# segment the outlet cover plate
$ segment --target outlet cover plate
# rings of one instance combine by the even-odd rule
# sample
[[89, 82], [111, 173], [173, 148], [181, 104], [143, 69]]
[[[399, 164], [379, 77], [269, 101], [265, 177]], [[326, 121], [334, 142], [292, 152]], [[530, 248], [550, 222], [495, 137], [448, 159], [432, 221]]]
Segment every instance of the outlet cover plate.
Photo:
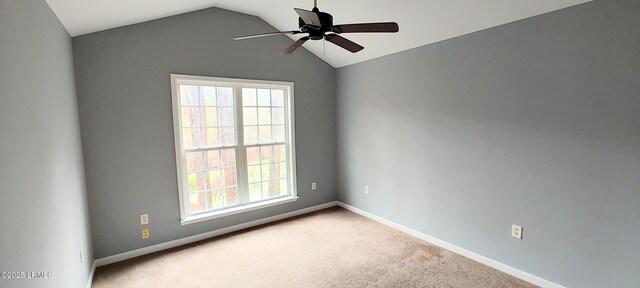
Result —
[[141, 232], [142, 239], [146, 239], [150, 238], [150, 233], [149, 229], [142, 229]]
[[512, 225], [512, 236], [519, 239], [522, 239], [523, 230], [522, 226], [516, 225]]

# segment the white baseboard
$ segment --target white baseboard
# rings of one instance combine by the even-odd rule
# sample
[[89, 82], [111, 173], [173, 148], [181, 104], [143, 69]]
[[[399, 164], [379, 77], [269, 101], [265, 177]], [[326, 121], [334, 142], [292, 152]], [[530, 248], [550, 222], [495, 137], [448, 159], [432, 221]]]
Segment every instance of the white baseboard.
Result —
[[96, 261], [93, 261], [93, 262], [90, 274], [88, 280], [87, 284], [87, 288], [91, 288], [95, 272], [96, 268]]
[[492, 259], [473, 252], [447, 242], [414, 230], [401, 225], [352, 206], [338, 201], [338, 206], [346, 209], [378, 222], [399, 230], [403, 232], [438, 246], [491, 267], [541, 287], [558, 288], [566, 288], [558, 284], [523, 271], [510, 266]]
[[168, 249], [177, 247], [195, 242], [218, 236], [257, 226], [284, 219], [324, 209], [338, 205], [339, 204], [335, 201], [286, 213], [249, 222], [228, 227], [200, 234], [171, 241], [126, 252], [94, 260], [95, 266], [99, 267], [148, 254]]

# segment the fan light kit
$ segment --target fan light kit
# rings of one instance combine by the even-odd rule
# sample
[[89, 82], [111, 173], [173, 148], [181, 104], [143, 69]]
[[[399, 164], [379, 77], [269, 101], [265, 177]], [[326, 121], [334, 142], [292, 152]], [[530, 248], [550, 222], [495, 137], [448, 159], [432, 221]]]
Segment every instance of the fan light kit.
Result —
[[333, 19], [332, 15], [320, 11], [317, 7], [317, 0], [314, 0], [314, 7], [311, 11], [298, 8], [293, 8], [300, 17], [298, 18], [299, 30], [275, 32], [244, 36], [234, 38], [234, 40], [242, 40], [275, 35], [286, 35], [307, 34], [307, 36], [300, 38], [283, 52], [283, 54], [291, 54], [308, 40], [320, 40], [324, 39], [353, 53], [361, 51], [364, 47], [339, 35], [345, 33], [395, 33], [399, 31], [399, 27], [397, 23], [393, 22], [369, 23], [333, 25]]

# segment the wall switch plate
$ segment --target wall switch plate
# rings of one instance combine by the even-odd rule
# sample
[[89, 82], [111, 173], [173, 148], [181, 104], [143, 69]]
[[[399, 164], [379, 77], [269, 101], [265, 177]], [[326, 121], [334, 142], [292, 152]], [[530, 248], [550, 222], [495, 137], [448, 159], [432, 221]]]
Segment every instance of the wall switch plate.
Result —
[[317, 190], [317, 184], [316, 182], [312, 182], [311, 185], [311, 190], [313, 191]]
[[147, 229], [142, 229], [141, 232], [142, 239], [146, 239], [150, 238], [150, 231], [147, 227]]
[[367, 194], [369, 193], [369, 186], [364, 186], [364, 193]]
[[148, 214], [144, 214], [140, 215], [140, 223], [141, 225], [145, 225], [149, 223], [149, 221]]
[[523, 229], [521, 226], [516, 225], [512, 225], [512, 236], [519, 239], [522, 239]]

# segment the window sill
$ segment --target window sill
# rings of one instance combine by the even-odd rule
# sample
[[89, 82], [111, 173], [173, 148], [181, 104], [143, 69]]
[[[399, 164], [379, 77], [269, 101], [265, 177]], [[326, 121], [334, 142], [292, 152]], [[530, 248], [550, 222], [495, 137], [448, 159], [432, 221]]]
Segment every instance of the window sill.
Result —
[[250, 211], [268, 207], [282, 204], [296, 201], [299, 198], [296, 196], [289, 196], [270, 200], [236, 207], [213, 212], [207, 213], [191, 216], [180, 221], [182, 226], [186, 225], [200, 222], [213, 219], [219, 218]]

